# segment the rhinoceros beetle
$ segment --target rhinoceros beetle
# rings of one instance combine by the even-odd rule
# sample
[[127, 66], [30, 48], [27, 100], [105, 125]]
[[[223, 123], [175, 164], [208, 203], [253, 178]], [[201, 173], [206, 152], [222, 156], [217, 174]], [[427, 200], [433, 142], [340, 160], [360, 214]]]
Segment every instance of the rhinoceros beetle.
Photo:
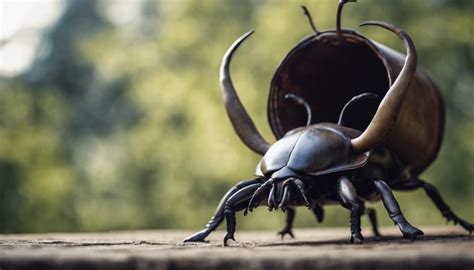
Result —
[[[235, 213], [244, 209], [244, 215], [260, 205], [267, 205], [269, 210], [280, 209], [287, 212], [286, 226], [278, 233], [283, 237], [287, 234], [293, 237], [292, 228], [296, 206], [306, 206], [313, 211], [318, 221], [322, 223], [324, 216], [323, 205], [339, 204], [350, 211], [350, 243], [363, 243], [360, 222], [362, 213], [368, 214], [375, 236], [380, 236], [374, 209], [364, 207], [364, 201], [376, 201], [381, 199], [390, 217], [400, 230], [405, 238], [414, 239], [424, 234], [406, 220], [391, 190], [413, 190], [422, 187], [445, 218], [459, 224], [471, 233], [474, 226], [453, 213], [433, 185], [417, 177], [436, 157], [441, 143], [444, 124], [444, 108], [438, 89], [426, 75], [417, 68], [417, 56], [414, 44], [409, 35], [398, 27], [388, 23], [376, 21], [363, 22], [361, 26], [373, 25], [384, 28], [396, 34], [403, 42], [407, 51], [406, 57], [382, 45], [372, 41], [352, 31], [340, 29], [340, 19], [343, 5], [349, 1], [340, 0], [338, 10], [336, 31], [318, 32], [309, 13], [305, 10], [315, 34], [304, 40], [289, 53], [275, 73], [270, 91], [269, 106], [269, 120], [278, 141], [271, 145], [261, 136], [238, 98], [231, 79], [229, 67], [234, 52], [254, 31], [248, 32], [234, 42], [223, 57], [220, 72], [221, 87], [227, 112], [236, 133], [248, 147], [263, 156], [257, 166], [255, 179], [240, 182], [225, 194], [206, 228], [185, 239], [185, 241], [203, 241], [225, 218], [227, 225], [227, 232], [224, 238], [224, 245], [234, 237], [236, 222]], [[334, 73], [346, 72], [347, 78], [333, 81]]]

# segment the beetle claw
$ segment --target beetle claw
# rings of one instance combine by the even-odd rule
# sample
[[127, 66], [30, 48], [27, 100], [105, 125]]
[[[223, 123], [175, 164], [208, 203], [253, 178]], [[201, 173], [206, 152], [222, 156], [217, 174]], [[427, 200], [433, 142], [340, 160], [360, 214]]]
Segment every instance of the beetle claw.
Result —
[[407, 222], [402, 222], [397, 224], [399, 228], [403, 235], [403, 238], [408, 239], [414, 240], [418, 238], [418, 236], [422, 236], [424, 234], [423, 231], [420, 230], [413, 226]]
[[363, 236], [359, 233], [355, 233], [351, 235], [350, 242], [352, 244], [362, 244], [363, 242]]
[[236, 241], [234, 237], [234, 234], [232, 233], [227, 233], [224, 238], [223, 243], [224, 241], [224, 246], [228, 246], [228, 240], [231, 240]]
[[291, 238], [294, 238], [294, 235], [291, 228], [286, 228], [285, 226], [285, 228], [278, 232], [278, 233], [276, 234], [281, 236], [281, 239], [282, 241], [287, 233]]
[[446, 219], [446, 223], [453, 221], [454, 225], [458, 225], [459, 224], [461, 226], [471, 234], [474, 229], [474, 224], [472, 224], [465, 220], [460, 218], [451, 211], [449, 210], [447, 211], [442, 212], [443, 215]]
[[208, 243], [209, 241], [204, 240], [209, 233], [206, 229], [204, 229], [184, 239], [183, 242], [204, 242]]

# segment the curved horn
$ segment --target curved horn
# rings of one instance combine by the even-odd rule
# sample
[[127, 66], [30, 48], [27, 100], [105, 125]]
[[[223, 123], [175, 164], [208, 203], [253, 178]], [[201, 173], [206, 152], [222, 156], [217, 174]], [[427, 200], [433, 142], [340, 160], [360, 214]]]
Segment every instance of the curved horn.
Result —
[[234, 129], [244, 144], [257, 153], [263, 156], [270, 147], [270, 145], [260, 134], [242, 104], [237, 94], [233, 85], [229, 70], [230, 62], [234, 53], [244, 40], [255, 32], [252, 30], [239, 37], [230, 47], [225, 54], [222, 61], [220, 69], [220, 84], [225, 104], [226, 110]]
[[359, 26], [374, 25], [382, 27], [391, 31], [398, 35], [401, 40], [403, 41], [407, 51], [407, 54], [404, 65], [399, 75], [381, 102], [371, 122], [365, 131], [358, 137], [351, 140], [352, 147], [357, 152], [362, 152], [370, 150], [379, 144], [383, 142], [396, 122], [404, 97], [407, 91], [412, 78], [416, 71], [417, 61], [417, 56], [415, 47], [413, 42], [409, 35], [398, 27], [388, 23], [376, 21], [366, 21]]

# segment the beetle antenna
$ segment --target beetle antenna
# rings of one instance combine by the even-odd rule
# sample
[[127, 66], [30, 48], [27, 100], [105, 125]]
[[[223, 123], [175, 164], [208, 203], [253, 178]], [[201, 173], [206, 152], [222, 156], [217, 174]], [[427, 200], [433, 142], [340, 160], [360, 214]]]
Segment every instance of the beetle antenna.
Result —
[[342, 37], [341, 26], [341, 20], [343, 7], [346, 3], [351, 2], [358, 2], [355, 0], [340, 0], [338, 4], [337, 14], [336, 31], [337, 36], [340, 38]]
[[302, 98], [293, 94], [286, 94], [285, 97], [285, 99], [290, 99], [294, 101], [298, 104], [300, 104], [304, 105], [305, 108], [308, 116], [306, 126], [309, 126], [311, 123], [312, 117], [311, 108], [307, 102]]
[[360, 101], [364, 101], [362, 100], [377, 98], [378, 96], [377, 94], [373, 93], [365, 93], [355, 96], [345, 104], [343, 108], [340, 113], [337, 125], [344, 125], [344, 118], [347, 108]]
[[253, 203], [254, 199], [262, 193], [264, 189], [267, 189], [269, 185], [273, 184], [273, 179], [269, 179], [256, 189], [251, 198], [249, 202], [249, 203], [244, 211], [244, 216], [247, 215], [248, 211], [252, 212], [254, 208]]
[[306, 7], [306, 6], [303, 5], [301, 6], [304, 12], [304, 15], [307, 17], [309, 22], [312, 29], [315, 33], [315, 34], [319, 34], [319, 32], [316, 27], [314, 23], [313, 19], [310, 13]]

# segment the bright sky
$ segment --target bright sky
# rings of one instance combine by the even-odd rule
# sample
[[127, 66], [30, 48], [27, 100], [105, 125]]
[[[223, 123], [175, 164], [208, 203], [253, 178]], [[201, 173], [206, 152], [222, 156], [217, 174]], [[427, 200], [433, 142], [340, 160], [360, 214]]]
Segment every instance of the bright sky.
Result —
[[0, 0], [0, 76], [14, 76], [25, 70], [33, 62], [34, 53], [40, 42], [40, 36], [41, 32], [54, 23], [59, 17], [63, 9], [63, 4], [61, 0]]

